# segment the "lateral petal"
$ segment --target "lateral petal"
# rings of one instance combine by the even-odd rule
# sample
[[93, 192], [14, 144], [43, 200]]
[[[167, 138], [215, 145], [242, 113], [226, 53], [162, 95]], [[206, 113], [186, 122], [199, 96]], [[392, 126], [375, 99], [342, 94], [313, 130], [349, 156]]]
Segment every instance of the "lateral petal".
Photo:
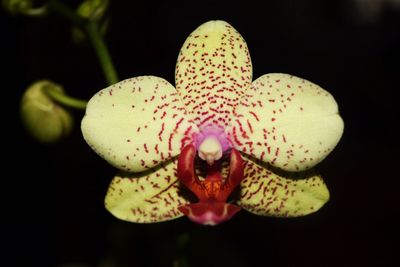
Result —
[[185, 144], [192, 142], [192, 138], [198, 127], [188, 119], [186, 111], [174, 87], [164, 79], [152, 76], [142, 76], [125, 80], [100, 91], [90, 99], [86, 110], [86, 114], [82, 121], [81, 129], [85, 140], [96, 152], [114, 166], [124, 171], [135, 172], [144, 171], [178, 155]]
[[235, 118], [227, 133], [234, 147], [247, 154], [287, 171], [301, 171], [312, 167], [324, 159], [334, 148], [342, 136], [344, 125], [338, 111], [338, 106], [331, 94], [320, 87], [306, 80], [286, 74], [267, 74], [254, 81], [251, 87], [241, 101], [235, 112]]

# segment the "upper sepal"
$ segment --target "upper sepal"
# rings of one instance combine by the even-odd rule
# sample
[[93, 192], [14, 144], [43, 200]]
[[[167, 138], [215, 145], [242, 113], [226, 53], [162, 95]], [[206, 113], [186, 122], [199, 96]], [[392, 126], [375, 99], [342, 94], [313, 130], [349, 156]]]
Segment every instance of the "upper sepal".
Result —
[[249, 52], [245, 41], [241, 35], [231, 25], [224, 21], [215, 20], [207, 22], [201, 25], [189, 35], [182, 47], [179, 54], [177, 62], [175, 75], [176, 87], [195, 122], [198, 126], [217, 125], [223, 128], [230, 123], [230, 118], [233, 108], [237, 105], [238, 101], [245, 91], [250, 86], [252, 79], [252, 65]]

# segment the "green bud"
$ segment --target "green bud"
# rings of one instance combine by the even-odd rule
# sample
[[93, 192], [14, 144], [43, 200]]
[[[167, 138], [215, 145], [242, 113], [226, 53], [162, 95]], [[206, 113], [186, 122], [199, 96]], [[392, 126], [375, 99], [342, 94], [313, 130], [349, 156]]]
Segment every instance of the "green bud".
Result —
[[[100, 33], [104, 36], [108, 29], [109, 19], [104, 17], [109, 5], [110, 0], [84, 0], [78, 7], [76, 12], [79, 16], [83, 18], [91, 21], [98, 22], [100, 26]], [[72, 38], [75, 43], [80, 44], [86, 41], [86, 35], [83, 30], [75, 26], [72, 30]]]
[[12, 14], [24, 13], [26, 11], [32, 8], [33, 0], [2, 0], [2, 4], [4, 9]]
[[109, 0], [84, 0], [79, 6], [77, 10], [78, 15], [79, 15], [83, 18], [87, 19], [91, 21], [100, 21], [103, 17], [106, 12], [109, 5]]
[[61, 139], [69, 134], [73, 127], [73, 118], [70, 113], [61, 106], [56, 103], [46, 94], [46, 90], [55, 90], [62, 93], [64, 92], [62, 87], [50, 81], [42, 80], [34, 83], [26, 90], [22, 98], [20, 108], [22, 121], [29, 134], [37, 140], [43, 143], [53, 143]]
[[28, 16], [42, 16], [47, 14], [47, 7], [48, 6], [44, 5], [40, 7], [35, 7], [34, 4], [34, 0], [2, 0], [2, 4], [4, 9], [10, 13], [14, 15], [18, 14], [22, 14]]

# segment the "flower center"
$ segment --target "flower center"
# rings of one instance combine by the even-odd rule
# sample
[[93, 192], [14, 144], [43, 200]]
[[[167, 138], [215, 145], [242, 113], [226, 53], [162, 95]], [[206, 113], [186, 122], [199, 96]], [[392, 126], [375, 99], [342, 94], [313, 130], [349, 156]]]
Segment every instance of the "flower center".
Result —
[[198, 151], [198, 154], [201, 159], [206, 161], [210, 166], [214, 164], [214, 162], [222, 158], [224, 152], [230, 149], [230, 144], [224, 133], [224, 129], [218, 126], [214, 125], [208, 125], [206, 126], [200, 127], [200, 131], [196, 138], [194, 143], [195, 147]]
[[213, 165], [215, 161], [220, 159], [221, 158], [223, 154], [223, 150], [221, 145], [217, 138], [213, 136], [210, 136], [203, 140], [203, 141], [200, 145], [198, 154], [201, 159], [206, 161], [209, 165]]

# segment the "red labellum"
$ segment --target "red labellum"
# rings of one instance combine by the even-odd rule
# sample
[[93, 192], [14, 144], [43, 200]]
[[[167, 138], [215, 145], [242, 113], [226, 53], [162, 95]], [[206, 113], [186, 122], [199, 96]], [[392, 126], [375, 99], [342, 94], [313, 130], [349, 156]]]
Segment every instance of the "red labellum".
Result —
[[211, 166], [207, 166], [207, 174], [204, 180], [199, 179], [195, 172], [194, 165], [194, 161], [196, 157], [196, 149], [194, 145], [189, 145], [184, 147], [178, 159], [178, 177], [180, 181], [184, 185], [195, 194], [199, 201], [198, 203], [191, 204], [180, 206], [178, 209], [194, 222], [202, 224], [214, 225], [228, 220], [241, 209], [240, 207], [226, 202], [229, 196], [244, 178], [244, 172], [243, 161], [239, 152], [232, 148], [230, 154], [229, 176], [224, 180], [220, 173], [221, 168], [220, 164], [215, 164]]

